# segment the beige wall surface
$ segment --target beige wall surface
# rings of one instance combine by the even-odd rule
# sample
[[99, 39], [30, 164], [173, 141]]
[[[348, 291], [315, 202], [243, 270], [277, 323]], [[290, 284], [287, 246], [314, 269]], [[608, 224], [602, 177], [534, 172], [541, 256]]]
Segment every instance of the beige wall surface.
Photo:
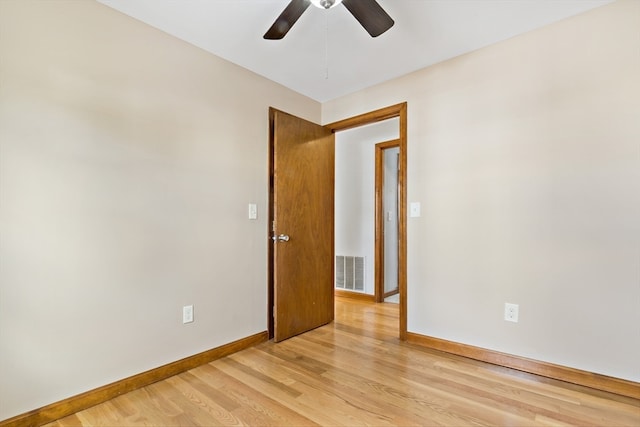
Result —
[[[408, 220], [408, 331], [640, 382], [640, 1], [619, 1], [586, 13], [351, 95], [322, 104], [324, 124], [402, 101], [408, 101], [408, 200], [422, 203], [422, 217]], [[520, 321], [514, 324], [503, 320], [504, 302], [520, 304]]]
[[[320, 122], [320, 104], [92, 1], [2, 0], [0, 4], [0, 420], [247, 336], [266, 330], [266, 245], [268, 105]], [[195, 304], [195, 323], [182, 325], [182, 305]], [[247, 220], [247, 203], [258, 203], [259, 221]]]

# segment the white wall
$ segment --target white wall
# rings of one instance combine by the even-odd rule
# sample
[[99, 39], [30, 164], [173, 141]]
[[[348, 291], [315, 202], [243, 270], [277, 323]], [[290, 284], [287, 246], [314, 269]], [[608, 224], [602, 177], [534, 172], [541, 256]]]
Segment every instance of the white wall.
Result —
[[375, 291], [374, 262], [375, 240], [375, 144], [399, 138], [399, 119], [390, 119], [384, 121], [343, 131], [336, 133], [335, 148], [335, 252], [337, 256], [365, 256], [365, 293], [373, 295]]
[[[323, 105], [323, 122], [327, 123], [403, 101], [408, 101], [408, 200], [422, 202], [422, 216], [408, 221], [408, 331], [640, 382], [640, 124], [640, 1], [619, 1], [606, 6]], [[505, 301], [520, 304], [520, 323], [509, 323], [502, 320]]]
[[[247, 336], [266, 330], [266, 246], [268, 106], [273, 106], [319, 122], [321, 105], [92, 1], [57, 1], [1, 0], [0, 11], [0, 420]], [[195, 303], [195, 323], [182, 326], [181, 307]], [[260, 220], [247, 220], [247, 203], [258, 203]]]

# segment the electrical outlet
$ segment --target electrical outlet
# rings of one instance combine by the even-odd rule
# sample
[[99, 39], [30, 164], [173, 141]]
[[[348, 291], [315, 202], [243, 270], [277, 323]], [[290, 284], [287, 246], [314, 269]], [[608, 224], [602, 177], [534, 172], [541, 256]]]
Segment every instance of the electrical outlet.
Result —
[[194, 321], [194, 312], [193, 305], [183, 306], [183, 324], [190, 323]]
[[504, 314], [504, 320], [517, 323], [518, 322], [519, 308], [519, 304], [505, 303]]

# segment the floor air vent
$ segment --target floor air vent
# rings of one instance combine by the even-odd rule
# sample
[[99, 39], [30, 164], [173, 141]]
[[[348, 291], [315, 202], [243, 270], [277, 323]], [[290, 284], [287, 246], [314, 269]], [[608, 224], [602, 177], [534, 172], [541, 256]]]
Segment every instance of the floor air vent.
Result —
[[364, 291], [364, 257], [344, 256], [336, 256], [336, 287], [341, 289], [361, 291]]

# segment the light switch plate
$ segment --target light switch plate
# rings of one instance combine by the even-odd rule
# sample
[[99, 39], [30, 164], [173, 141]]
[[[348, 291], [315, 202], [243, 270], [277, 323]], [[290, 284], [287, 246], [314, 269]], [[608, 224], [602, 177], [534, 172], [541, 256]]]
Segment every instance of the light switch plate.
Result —
[[257, 218], [257, 205], [252, 203], [248, 205], [248, 218], [252, 220], [258, 219]]
[[188, 305], [183, 307], [183, 324], [190, 323], [194, 322], [194, 314], [193, 305]]
[[421, 206], [419, 202], [411, 202], [410, 205], [410, 217], [420, 217], [421, 215]]

